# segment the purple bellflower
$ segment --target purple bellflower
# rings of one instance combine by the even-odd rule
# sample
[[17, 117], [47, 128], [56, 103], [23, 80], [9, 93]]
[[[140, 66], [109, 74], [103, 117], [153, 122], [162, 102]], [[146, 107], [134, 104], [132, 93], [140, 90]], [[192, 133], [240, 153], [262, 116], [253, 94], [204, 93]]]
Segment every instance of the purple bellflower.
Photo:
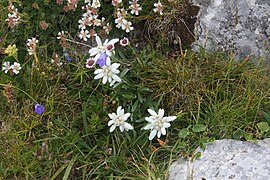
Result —
[[34, 109], [34, 110], [37, 114], [41, 114], [45, 111], [45, 107], [43, 105], [39, 104], [35, 104]]
[[97, 60], [96, 63], [97, 64], [101, 67], [106, 66], [107, 55], [105, 51], [102, 53], [101, 54]]

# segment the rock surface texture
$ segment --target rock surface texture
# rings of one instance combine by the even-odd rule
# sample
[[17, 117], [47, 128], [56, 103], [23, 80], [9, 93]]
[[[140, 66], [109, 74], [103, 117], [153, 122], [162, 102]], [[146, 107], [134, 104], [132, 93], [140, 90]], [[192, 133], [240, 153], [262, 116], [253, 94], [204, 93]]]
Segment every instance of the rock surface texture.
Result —
[[201, 152], [202, 154], [200, 158], [194, 161], [181, 159], [178, 161], [172, 164], [169, 170], [169, 180], [232, 180], [230, 179], [239, 180], [270, 180], [270, 139], [266, 139], [261, 141], [255, 142], [245, 142], [233, 140], [225, 139], [223, 140], [218, 140], [213, 143], [209, 143], [206, 147], [205, 151], [198, 149], [197, 152]]
[[197, 24], [196, 22], [194, 33], [197, 39], [193, 44], [193, 49], [198, 51], [200, 47], [204, 47], [208, 50], [221, 50], [230, 53], [234, 53], [237, 58], [242, 58], [248, 55], [266, 57], [270, 55], [270, 0], [191, 0], [192, 3], [200, 7]]

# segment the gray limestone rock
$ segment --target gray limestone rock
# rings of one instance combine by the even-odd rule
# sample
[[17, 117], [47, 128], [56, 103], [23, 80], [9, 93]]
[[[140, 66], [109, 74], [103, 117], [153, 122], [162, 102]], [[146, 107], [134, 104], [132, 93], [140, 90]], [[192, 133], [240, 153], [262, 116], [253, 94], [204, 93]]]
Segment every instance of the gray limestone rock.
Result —
[[205, 152], [198, 148], [197, 152], [201, 152], [202, 154], [200, 158], [196, 160], [192, 161], [191, 159], [187, 160], [181, 159], [170, 166], [169, 171], [169, 180], [231, 180], [229, 179], [238, 180], [270, 180], [270, 139], [261, 140], [256, 142], [246, 142], [228, 139], [218, 140], [213, 143], [206, 144]]
[[198, 51], [200, 47], [204, 47], [209, 51], [213, 50], [217, 51], [221, 50], [230, 53], [234, 53], [237, 58], [242, 58], [248, 55], [252, 55], [258, 57], [269, 57], [270, 53], [270, 0], [191, 0], [193, 4], [199, 6], [200, 8], [197, 21], [194, 32], [197, 39], [192, 45], [194, 50]]

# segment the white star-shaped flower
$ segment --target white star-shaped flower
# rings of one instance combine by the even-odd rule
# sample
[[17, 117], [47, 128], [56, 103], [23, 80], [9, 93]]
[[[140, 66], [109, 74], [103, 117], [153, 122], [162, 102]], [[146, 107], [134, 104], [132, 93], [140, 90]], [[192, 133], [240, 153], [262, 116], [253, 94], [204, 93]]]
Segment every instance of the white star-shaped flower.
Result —
[[102, 44], [101, 40], [99, 36], [96, 36], [96, 40], [97, 46], [90, 49], [89, 52], [90, 56], [95, 56], [95, 59], [99, 58], [100, 55], [105, 51], [107, 55], [107, 56], [111, 56], [114, 49], [114, 44], [118, 42], [120, 40], [117, 38], [113, 39], [109, 41], [108, 39], [105, 40], [103, 44]]
[[110, 86], [112, 86], [117, 82], [121, 82], [121, 80], [119, 76], [116, 75], [121, 72], [117, 69], [120, 65], [119, 63], [115, 63], [111, 64], [111, 62], [110, 57], [107, 57], [106, 61], [106, 65], [102, 66], [101, 69], [98, 69], [94, 71], [94, 75], [95, 73], [96, 75], [94, 78], [94, 79], [98, 79], [102, 78], [102, 83], [105, 84], [108, 82], [110, 83]]
[[124, 130], [128, 131], [133, 129], [132, 125], [126, 122], [126, 120], [127, 120], [129, 116], [130, 118], [130, 113], [126, 113], [125, 115], [124, 110], [120, 105], [117, 109], [116, 114], [115, 113], [111, 113], [107, 115], [109, 116], [111, 120], [108, 122], [108, 126], [111, 126], [109, 131], [112, 132], [114, 131], [116, 127], [119, 127], [121, 132], [125, 131]]
[[161, 134], [164, 135], [166, 135], [166, 128], [168, 128], [172, 125], [169, 123], [177, 118], [178, 117], [174, 116], [163, 117], [164, 115], [164, 109], [159, 109], [157, 114], [154, 110], [148, 109], [148, 113], [149, 112], [151, 116], [150, 117], [146, 117], [145, 120], [149, 122], [148, 123], [144, 128], [144, 130], [146, 130], [150, 129], [151, 131], [149, 138], [149, 140], [151, 140], [157, 135], [158, 138], [160, 138]]

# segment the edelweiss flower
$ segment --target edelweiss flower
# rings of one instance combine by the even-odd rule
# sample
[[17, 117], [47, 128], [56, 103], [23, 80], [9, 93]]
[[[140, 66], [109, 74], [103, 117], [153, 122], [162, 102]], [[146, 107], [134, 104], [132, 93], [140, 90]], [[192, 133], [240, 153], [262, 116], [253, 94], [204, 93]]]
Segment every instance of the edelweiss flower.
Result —
[[125, 122], [128, 118], [130, 115], [130, 113], [126, 113], [125, 115], [124, 110], [120, 105], [117, 109], [116, 115], [115, 113], [111, 113], [107, 115], [109, 116], [111, 120], [108, 122], [108, 126], [111, 126], [109, 131], [112, 132], [114, 131], [116, 127], [119, 127], [121, 132], [125, 131], [124, 130], [128, 131], [133, 129], [132, 125], [126, 122]]
[[110, 57], [112, 54], [113, 49], [114, 51], [114, 44], [120, 40], [118, 39], [113, 39], [109, 41], [108, 39], [105, 40], [103, 44], [103, 46], [101, 40], [99, 36], [96, 36], [96, 39], [97, 47], [92, 48], [89, 50], [90, 56], [95, 56], [95, 59], [98, 59], [103, 52], [106, 52], [106, 56], [107, 55]]
[[97, 75], [93, 78], [96, 79], [104, 78], [102, 80], [103, 85], [104, 84], [106, 84], [106, 82], [109, 82], [111, 87], [115, 82], [121, 82], [121, 80], [117, 74], [121, 72], [117, 69], [120, 65], [119, 63], [113, 63], [111, 66], [111, 62], [110, 57], [107, 57], [106, 64], [106, 66], [102, 66], [102, 68], [94, 71], [94, 75], [95, 74]]
[[157, 135], [158, 138], [160, 138], [161, 134], [164, 135], [166, 135], [166, 128], [171, 127], [170, 122], [176, 119], [177, 117], [175, 116], [163, 117], [164, 115], [164, 109], [160, 109], [158, 110], [158, 114], [154, 111], [150, 109], [148, 109], [148, 113], [149, 112], [151, 116], [150, 117], [146, 117], [145, 120], [149, 122], [148, 123], [144, 128], [144, 130], [152, 129], [151, 130], [151, 134], [150, 132], [149, 140], [151, 140]]

